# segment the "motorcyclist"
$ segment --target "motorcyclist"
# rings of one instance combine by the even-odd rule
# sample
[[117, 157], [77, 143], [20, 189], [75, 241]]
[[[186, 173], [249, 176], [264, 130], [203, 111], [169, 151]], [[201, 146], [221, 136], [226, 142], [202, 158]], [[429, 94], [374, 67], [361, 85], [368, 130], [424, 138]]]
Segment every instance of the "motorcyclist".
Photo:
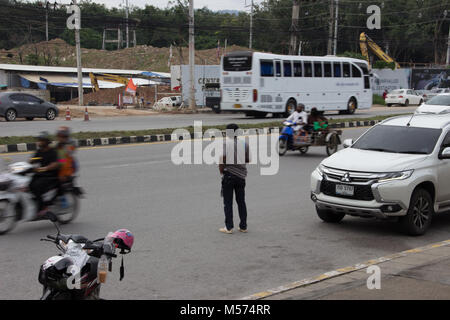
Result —
[[44, 194], [53, 188], [58, 184], [58, 173], [60, 166], [56, 150], [50, 145], [51, 141], [48, 132], [41, 132], [37, 138], [38, 140], [38, 149], [34, 156], [30, 159], [30, 163], [38, 163], [39, 167], [33, 170], [35, 173], [31, 181], [29, 186], [31, 193], [35, 196], [38, 207], [38, 216], [43, 216], [48, 210], [47, 206], [44, 202], [42, 196]]
[[295, 124], [294, 131], [297, 132], [302, 129], [304, 125], [306, 125], [308, 120], [308, 116], [306, 112], [304, 111], [305, 107], [303, 103], [298, 103], [296, 110], [285, 120]]
[[67, 126], [62, 126], [58, 128], [56, 135], [58, 142], [56, 149], [58, 156], [58, 162], [60, 163], [60, 167], [58, 175], [60, 182], [65, 182], [69, 180], [73, 176], [76, 171], [77, 167], [75, 157], [74, 159], [75, 146], [70, 139], [70, 130]]

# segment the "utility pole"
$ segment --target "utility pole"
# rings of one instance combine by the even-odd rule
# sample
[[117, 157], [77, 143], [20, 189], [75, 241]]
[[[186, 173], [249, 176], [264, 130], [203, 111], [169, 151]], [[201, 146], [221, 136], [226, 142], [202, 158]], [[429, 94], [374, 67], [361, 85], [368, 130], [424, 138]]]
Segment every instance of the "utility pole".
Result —
[[449, 65], [450, 63], [450, 24], [449, 27], [449, 32], [448, 37], [447, 50], [446, 61], [446, 65]]
[[295, 55], [296, 50], [297, 46], [297, 35], [298, 29], [299, 9], [299, 0], [293, 0], [292, 16], [292, 20], [290, 30], [291, 35], [290, 38], [289, 55]]
[[48, 43], [49, 39], [49, 35], [48, 30], [49, 32], [48, 25], [48, 13], [49, 3], [47, 0], [45, 10], [46, 26], [46, 40]]
[[129, 22], [128, 24], [129, 13], [128, 0], [126, 0], [126, 11], [125, 9], [126, 13], [126, 48], [129, 48]]
[[330, 0], [330, 10], [329, 29], [328, 44], [327, 49], [327, 53], [328, 55], [332, 55], [333, 51], [332, 47], [333, 43], [333, 25], [334, 5], [334, 1], [336, 0]]
[[252, 49], [253, 35], [253, 12], [254, 2], [255, 1], [251, 0], [251, 5], [245, 5], [245, 7], [251, 7], [250, 10], [250, 28], [249, 43], [249, 47], [250, 51]]
[[[76, 21], [75, 25], [75, 34], [76, 50], [77, 66], [78, 84], [78, 88], [79, 106], [83, 106], [84, 105], [83, 96], [83, 84], [82, 75], [81, 54], [80, 38], [81, 18], [81, 13], [78, 8], [75, 14], [75, 22], [78, 18], [78, 23]], [[77, 7], [77, 0], [73, 0], [73, 4]]]
[[338, 23], [338, 16], [339, 4], [339, 0], [335, 0], [336, 2], [336, 6], [335, 23], [334, 42], [333, 55], [336, 55], [337, 49], [337, 41]]
[[189, 107], [192, 111], [196, 111], [195, 90], [194, 72], [195, 56], [195, 50], [194, 27], [194, 5], [193, 0], [189, 0], [189, 58], [190, 80], [190, 92]]

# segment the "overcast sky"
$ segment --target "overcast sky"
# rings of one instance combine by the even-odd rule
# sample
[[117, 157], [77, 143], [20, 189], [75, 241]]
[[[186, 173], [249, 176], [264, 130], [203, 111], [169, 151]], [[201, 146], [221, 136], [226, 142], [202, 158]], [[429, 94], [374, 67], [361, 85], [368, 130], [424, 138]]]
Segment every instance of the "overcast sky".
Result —
[[[251, 0], [194, 0], [194, 8], [201, 8], [206, 7], [213, 11], [220, 10], [240, 10], [242, 11], [247, 10], [250, 8], [245, 8], [246, 2], [248, 6], [251, 2]], [[158, 7], [165, 8], [169, 1], [167, 0], [129, 0], [129, 5], [143, 7], [146, 5], [152, 5]], [[108, 7], [118, 7], [120, 4], [125, 3], [125, 0], [95, 0], [92, 2], [105, 4]], [[72, 2], [69, 0], [57, 0], [58, 3], [66, 4]], [[262, 2], [262, 0], [254, 0], [255, 4]], [[50, 0], [50, 2], [55, 2], [52, 0]]]

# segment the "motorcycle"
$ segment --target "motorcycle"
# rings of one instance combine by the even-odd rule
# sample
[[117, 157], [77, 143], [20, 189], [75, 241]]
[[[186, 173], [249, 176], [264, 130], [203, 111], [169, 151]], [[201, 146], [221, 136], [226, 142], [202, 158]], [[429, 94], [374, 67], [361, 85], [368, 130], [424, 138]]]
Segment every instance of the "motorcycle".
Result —
[[338, 151], [338, 147], [341, 143], [340, 137], [342, 134], [342, 130], [330, 130], [327, 124], [322, 126], [320, 123], [315, 123], [313, 129], [305, 134], [298, 135], [294, 135], [294, 131], [292, 127], [298, 124], [289, 121], [283, 121], [284, 126], [280, 134], [278, 147], [279, 155], [282, 156], [289, 150], [299, 150], [303, 154], [307, 153], [310, 146], [325, 146], [328, 157]]
[[[0, 235], [11, 231], [19, 221], [34, 221], [45, 220], [47, 217], [37, 217], [38, 210], [38, 206], [32, 194], [28, 191], [28, 187], [32, 178], [31, 175], [35, 166], [26, 162], [17, 162], [9, 165], [7, 170], [0, 174]], [[66, 224], [72, 221], [77, 217], [79, 209], [79, 198], [82, 196], [83, 192], [79, 187], [75, 186], [75, 176], [63, 183], [60, 183], [43, 195], [43, 199], [48, 205], [49, 210], [56, 214], [58, 221], [62, 224]]]
[[281, 156], [285, 154], [289, 150], [299, 150], [303, 154], [307, 152], [309, 147], [306, 140], [306, 136], [298, 136], [294, 138], [294, 131], [293, 127], [297, 125], [295, 122], [289, 121], [284, 121], [283, 124], [284, 126], [281, 132], [279, 139], [279, 155]]
[[[97, 239], [92, 241], [81, 235], [69, 235], [61, 234], [56, 222], [58, 221], [57, 216], [50, 212], [46, 214], [54, 224], [57, 230], [57, 236], [48, 235], [40, 241], [53, 242], [60, 251], [59, 255], [48, 258], [41, 266], [39, 271], [38, 280], [43, 287], [43, 292], [40, 300], [100, 300], [100, 294], [101, 284], [106, 282], [107, 273], [112, 271], [112, 259], [117, 258], [116, 249], [120, 249], [120, 254], [124, 255], [131, 251], [131, 245], [127, 245], [114, 236], [118, 232], [126, 232], [132, 237], [131, 233], [127, 230], [121, 229], [114, 233], [110, 233], [104, 238]], [[120, 268], [120, 282], [124, 276], [123, 256], [122, 257], [122, 264]]]

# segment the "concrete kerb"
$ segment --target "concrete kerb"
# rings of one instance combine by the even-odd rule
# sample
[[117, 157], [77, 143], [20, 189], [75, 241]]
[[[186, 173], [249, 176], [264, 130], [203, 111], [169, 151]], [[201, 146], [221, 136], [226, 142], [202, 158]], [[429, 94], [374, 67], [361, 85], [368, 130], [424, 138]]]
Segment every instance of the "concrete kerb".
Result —
[[[149, 143], [154, 142], [175, 141], [185, 139], [197, 139], [201, 138], [210, 139], [210, 136], [203, 137], [197, 134], [184, 135], [182, 136], [174, 134], [160, 134], [156, 135], [135, 136], [121, 137], [107, 137], [83, 139], [74, 140], [77, 147], [87, 147], [104, 146], [120, 144], [137, 143]], [[37, 149], [36, 143], [21, 143], [17, 144], [0, 145], [0, 154], [33, 151]], [[331, 124], [329, 128], [342, 128], [361, 127], [372, 126], [381, 121], [358, 121], [346, 122]], [[277, 128], [271, 127], [266, 127], [264, 128], [252, 128], [243, 130], [244, 135], [270, 134]], [[225, 136], [225, 131], [222, 131], [222, 135]]]
[[385, 262], [412, 255], [447, 246], [450, 246], [450, 240], [444, 241], [417, 248], [404, 251], [375, 259], [369, 260], [355, 265], [342, 268], [327, 272], [318, 276], [297, 281], [281, 286], [263, 291], [241, 298], [243, 300], [257, 300], [266, 298], [289, 291], [290, 290], [303, 288], [323, 281], [345, 275], [367, 268], [372, 265], [377, 265]]

